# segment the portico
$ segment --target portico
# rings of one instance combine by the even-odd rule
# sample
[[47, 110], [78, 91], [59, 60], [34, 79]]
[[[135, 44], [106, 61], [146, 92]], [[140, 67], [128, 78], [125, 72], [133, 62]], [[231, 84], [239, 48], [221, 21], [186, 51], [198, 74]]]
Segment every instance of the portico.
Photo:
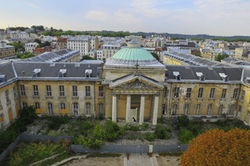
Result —
[[[159, 109], [158, 104], [159, 106], [159, 96], [161, 89], [162, 91], [163, 86], [153, 80], [149, 80], [149, 79], [141, 75], [139, 76], [135, 76], [132, 74], [125, 77], [117, 80], [110, 83], [110, 87], [111, 87], [113, 91], [112, 108], [112, 121], [117, 122], [117, 119], [125, 119], [127, 123], [134, 122], [133, 118], [137, 123], [138, 121], [141, 126], [145, 119], [152, 120], [152, 124], [155, 125], [157, 124], [157, 121]], [[120, 82], [117, 85], [116, 82]]]

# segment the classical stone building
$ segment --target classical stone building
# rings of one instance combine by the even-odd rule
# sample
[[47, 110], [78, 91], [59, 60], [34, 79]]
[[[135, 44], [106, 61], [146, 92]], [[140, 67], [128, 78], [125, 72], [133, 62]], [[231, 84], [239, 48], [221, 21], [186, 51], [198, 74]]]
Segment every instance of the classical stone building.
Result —
[[157, 118], [162, 116], [167, 117], [175, 117], [182, 114], [186, 114], [191, 118], [199, 117], [204, 118], [212, 117], [215, 118], [221, 116], [223, 113], [230, 117], [237, 117], [249, 124], [250, 106], [250, 70], [245, 68], [233, 67], [210, 66], [164, 65], [158, 62], [149, 52], [142, 48], [138, 42], [132, 40], [128, 45], [120, 50], [111, 57], [107, 59], [105, 64], [101, 61], [88, 61], [83, 63], [69, 62], [70, 63], [63, 62], [1, 61], [0, 66], [0, 121], [2, 128], [8, 126], [18, 115], [19, 109], [30, 105], [34, 105], [38, 114], [48, 114], [53, 115], [68, 114], [74, 116], [95, 116], [102, 114], [107, 118], [115, 122], [120, 121], [133, 122], [135, 119], [137, 123], [141, 124], [145, 121], [150, 121], [153, 125], [157, 125]]

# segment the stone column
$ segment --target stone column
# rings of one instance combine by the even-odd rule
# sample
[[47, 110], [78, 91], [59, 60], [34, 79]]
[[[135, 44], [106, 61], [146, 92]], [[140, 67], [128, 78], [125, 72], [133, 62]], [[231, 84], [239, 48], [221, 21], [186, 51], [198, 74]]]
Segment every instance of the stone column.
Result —
[[159, 100], [159, 96], [155, 96], [154, 107], [153, 120], [153, 125], [157, 125], [158, 110]]
[[112, 120], [113, 122], [117, 122], [117, 96], [115, 95], [113, 95], [112, 106]]
[[126, 112], [126, 122], [129, 123], [130, 121], [130, 116], [131, 102], [131, 95], [127, 95], [127, 99]]
[[140, 111], [139, 125], [143, 125], [142, 124], [144, 121], [144, 115], [145, 101], [145, 95], [141, 95]]

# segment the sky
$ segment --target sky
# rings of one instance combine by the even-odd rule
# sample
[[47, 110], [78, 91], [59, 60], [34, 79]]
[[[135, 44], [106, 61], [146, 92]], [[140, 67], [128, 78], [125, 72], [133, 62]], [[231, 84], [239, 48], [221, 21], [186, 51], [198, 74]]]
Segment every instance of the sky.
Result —
[[57, 29], [82, 31], [89, 30], [98, 31], [103, 30], [139, 32], [156, 32], [160, 33], [165, 32], [169, 33], [190, 34], [204, 34], [224, 36], [232, 36], [237, 35], [250, 36], [250, 0], [122, 0], [61, 0], [0, 0], [0, 29], [9, 27], [21, 26], [30, 27], [33, 25], [44, 25], [44, 27], [52, 27]]

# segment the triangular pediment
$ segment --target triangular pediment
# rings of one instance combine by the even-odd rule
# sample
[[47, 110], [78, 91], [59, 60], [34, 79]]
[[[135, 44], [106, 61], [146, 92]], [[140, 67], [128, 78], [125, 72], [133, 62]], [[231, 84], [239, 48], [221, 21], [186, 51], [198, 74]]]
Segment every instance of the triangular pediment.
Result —
[[158, 82], [151, 79], [146, 78], [142, 76], [132, 76], [134, 77], [121, 78], [119, 81], [119, 79], [114, 82], [110, 83], [110, 88], [123, 89], [154, 89], [163, 88], [163, 86]]

